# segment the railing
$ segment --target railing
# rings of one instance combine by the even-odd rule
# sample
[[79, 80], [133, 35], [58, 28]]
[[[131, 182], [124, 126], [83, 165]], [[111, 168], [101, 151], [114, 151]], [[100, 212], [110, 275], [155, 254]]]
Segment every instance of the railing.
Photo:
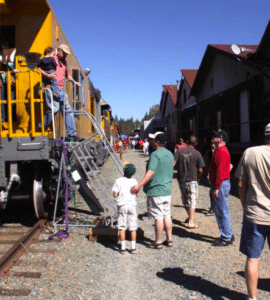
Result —
[[[0, 72], [1, 74], [6, 73], [6, 82], [3, 88], [6, 89], [6, 99], [2, 99], [0, 95], [0, 137], [26, 137], [24, 136], [34, 137], [48, 134], [44, 129], [44, 102], [42, 90], [42, 80], [40, 72], [33, 70], [29, 70], [27, 71], [19, 71], [16, 75], [15, 86], [12, 85], [11, 76], [12, 71], [4, 72]], [[2, 121], [2, 105], [6, 107], [6, 119]], [[41, 124], [41, 130], [39, 130], [39, 124]], [[16, 117], [14, 117], [14, 112], [16, 112]]]

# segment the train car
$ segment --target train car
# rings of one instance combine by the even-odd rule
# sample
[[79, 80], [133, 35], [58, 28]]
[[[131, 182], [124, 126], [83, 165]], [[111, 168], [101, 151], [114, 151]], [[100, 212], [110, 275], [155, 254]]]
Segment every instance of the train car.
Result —
[[[108, 139], [111, 132], [110, 124], [112, 120], [109, 105], [98, 105], [99, 99], [91, 88], [87, 74], [82, 68], [64, 33], [56, 16], [47, 0], [3, 0], [0, 4], [1, 23], [0, 28], [0, 44], [8, 43], [9, 47], [2, 55], [1, 70], [3, 65], [7, 63], [14, 63], [14, 68], [20, 72], [15, 74], [8, 70], [0, 72], [6, 76], [6, 82], [0, 90], [7, 89], [1, 96], [0, 147], [0, 208], [4, 210], [11, 201], [20, 201], [33, 200], [34, 208], [37, 219], [46, 217], [54, 202], [57, 190], [59, 177], [59, 169], [63, 140], [66, 136], [62, 114], [57, 114], [54, 121], [48, 131], [44, 127], [44, 114], [47, 109], [43, 93], [44, 89], [41, 74], [37, 71], [36, 65], [46, 47], [56, 48], [63, 43], [71, 49], [71, 54], [67, 56], [68, 70], [74, 80], [81, 83], [80, 89], [70, 81], [65, 86], [75, 118], [78, 135], [85, 139], [92, 137], [92, 144], [100, 146], [89, 146], [94, 154], [102, 153], [102, 139], [105, 129]], [[6, 117], [1, 113], [6, 111]]]

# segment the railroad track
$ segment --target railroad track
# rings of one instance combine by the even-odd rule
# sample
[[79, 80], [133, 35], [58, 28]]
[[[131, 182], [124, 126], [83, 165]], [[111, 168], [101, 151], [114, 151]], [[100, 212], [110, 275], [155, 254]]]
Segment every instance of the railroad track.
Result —
[[[32, 243], [39, 243], [48, 242], [48, 239], [40, 240], [39, 237], [44, 231], [46, 227], [46, 220], [40, 220], [31, 227], [24, 226], [17, 223], [7, 223], [0, 226], [0, 279], [3, 277], [11, 276], [15, 278], [19, 277], [24, 278], [35, 278], [37, 279], [41, 277], [41, 272], [36, 272], [28, 271], [33, 269], [33, 267], [47, 267], [48, 262], [38, 259], [32, 259], [29, 261], [26, 259], [19, 259], [24, 253], [31, 254], [37, 253], [41, 254], [42, 250], [36, 250], [30, 247]], [[30, 295], [31, 289], [27, 288], [22, 288], [18, 289], [14, 288], [2, 288], [0, 284], [0, 298], [3, 296], [25, 296]], [[17, 272], [12, 269], [10, 269], [15, 266], [23, 267], [23, 271]], [[51, 252], [46, 249], [46, 253]]]
[[[40, 233], [44, 231], [45, 225], [45, 220], [39, 220], [31, 229], [27, 230], [21, 225], [9, 225], [9, 224], [1, 226], [0, 237], [1, 237], [0, 244], [3, 245], [9, 245], [9, 246], [13, 244], [1, 258], [0, 261], [0, 277], [8, 274], [9, 270], [16, 262], [21, 256], [23, 254], [28, 251], [29, 247], [33, 241], [35, 241], [40, 234]], [[16, 239], [19, 235], [19, 239]]]

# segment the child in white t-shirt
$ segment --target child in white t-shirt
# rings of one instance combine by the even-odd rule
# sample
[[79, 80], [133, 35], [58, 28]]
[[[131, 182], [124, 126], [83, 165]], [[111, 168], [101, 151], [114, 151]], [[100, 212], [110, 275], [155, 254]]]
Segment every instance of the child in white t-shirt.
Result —
[[126, 253], [125, 240], [125, 234], [127, 227], [127, 223], [129, 229], [131, 233], [131, 248], [130, 253], [134, 254], [137, 252], [136, 245], [137, 216], [136, 207], [136, 195], [138, 198], [139, 193], [135, 194], [131, 192], [131, 188], [135, 185], [137, 185], [137, 180], [131, 177], [135, 174], [136, 170], [135, 166], [129, 163], [124, 166], [124, 176], [116, 180], [114, 184], [112, 189], [113, 195], [116, 199], [116, 202], [118, 210], [118, 228], [120, 232], [119, 235], [120, 235], [121, 249], [119, 250], [122, 254]]

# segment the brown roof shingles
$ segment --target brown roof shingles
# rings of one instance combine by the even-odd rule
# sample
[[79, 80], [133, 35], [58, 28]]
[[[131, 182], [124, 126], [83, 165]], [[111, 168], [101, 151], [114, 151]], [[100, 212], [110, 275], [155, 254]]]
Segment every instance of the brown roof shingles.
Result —
[[177, 103], [177, 85], [162, 85], [163, 88], [165, 92], [168, 92], [175, 106]]
[[[242, 50], [244, 50], [238, 55], [245, 58], [248, 54], [255, 53], [258, 47], [258, 45], [236, 45]], [[235, 54], [234, 53], [231, 48], [232, 45], [230, 44], [211, 44], [209, 45], [217, 49], [227, 52], [231, 54]]]
[[197, 74], [197, 71], [199, 70], [195, 69], [184, 69], [180, 71], [182, 72], [182, 73], [190, 87], [191, 89], [192, 87], [194, 82]]

